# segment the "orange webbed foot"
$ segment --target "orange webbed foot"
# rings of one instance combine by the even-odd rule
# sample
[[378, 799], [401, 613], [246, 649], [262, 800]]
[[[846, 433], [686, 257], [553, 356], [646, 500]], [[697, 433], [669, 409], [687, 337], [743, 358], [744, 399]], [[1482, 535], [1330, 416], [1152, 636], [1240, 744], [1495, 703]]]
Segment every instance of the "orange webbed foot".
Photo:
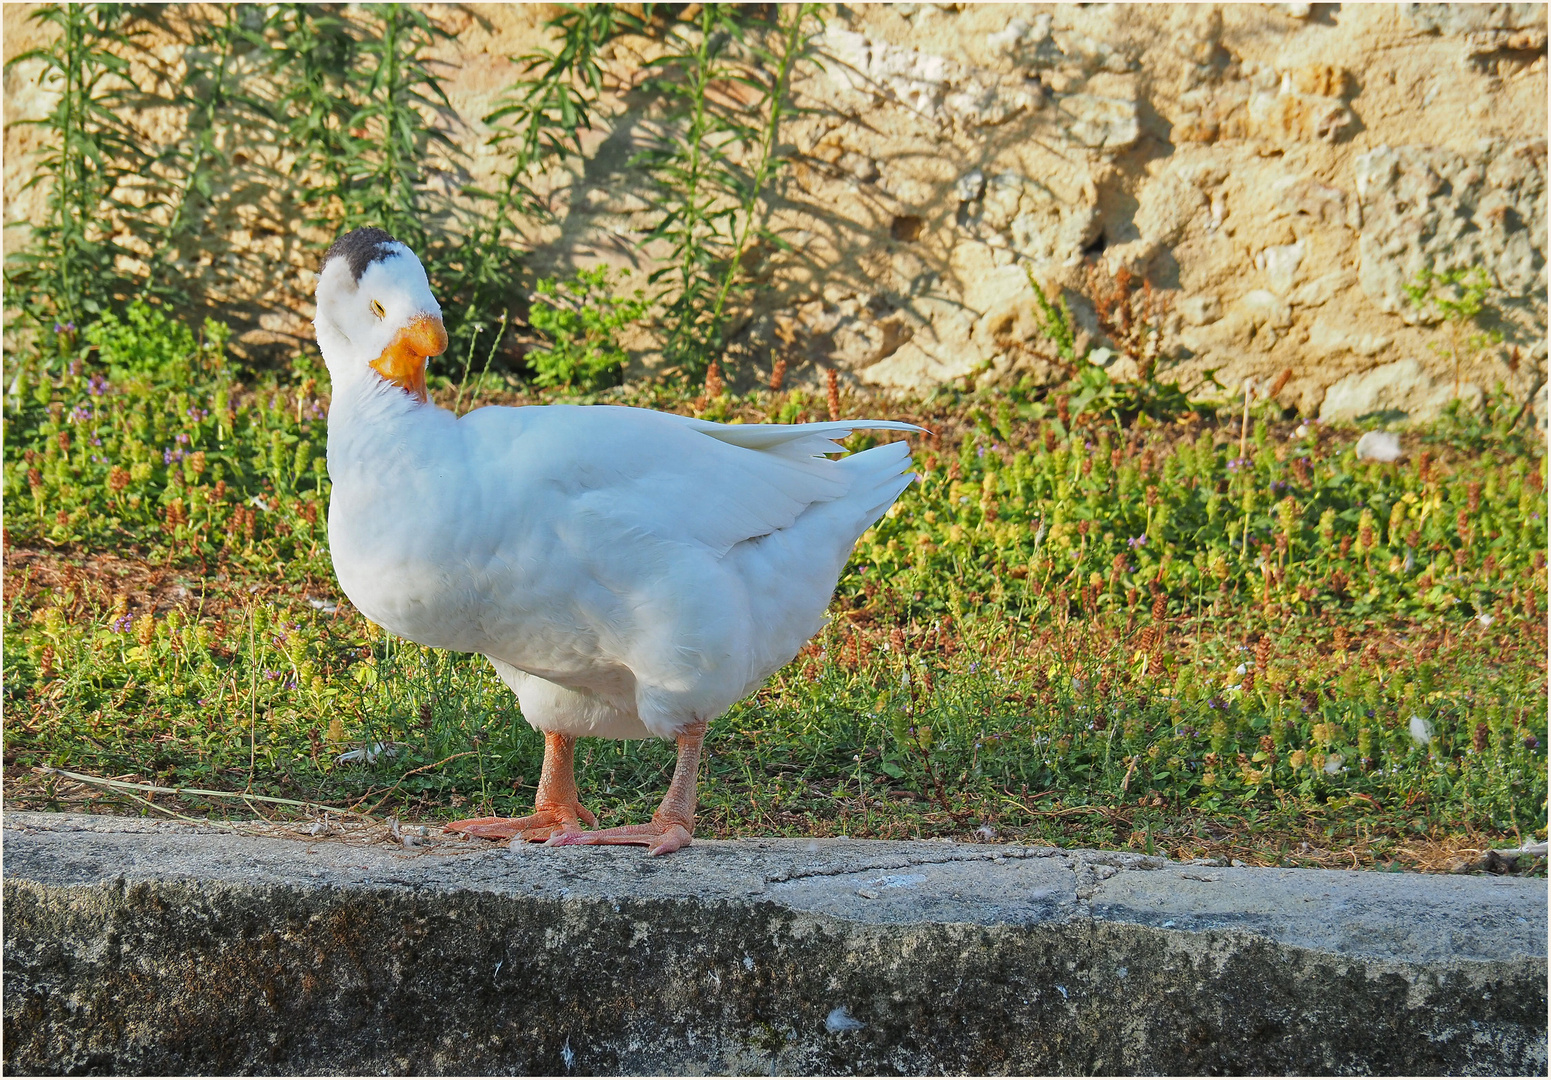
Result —
[[515, 818], [491, 817], [455, 821], [443, 827], [445, 832], [460, 832], [470, 836], [493, 840], [500, 840], [518, 837], [529, 842], [544, 842], [560, 836], [582, 835], [580, 823], [584, 821], [590, 826], [596, 826], [596, 817], [585, 807], [577, 803], [569, 807], [540, 807], [534, 814]]
[[705, 721], [697, 721], [677, 736], [678, 757], [673, 778], [663, 801], [649, 823], [623, 826], [587, 832], [564, 833], [552, 836], [547, 842], [552, 846], [625, 844], [646, 846], [648, 856], [664, 855], [691, 845], [694, 826], [696, 803], [696, 778], [706, 726]]
[[599, 845], [645, 845], [649, 856], [663, 855], [690, 846], [692, 842], [692, 829], [679, 822], [660, 822], [655, 820], [649, 824], [631, 825], [592, 831], [556, 834], [547, 840], [548, 846]]

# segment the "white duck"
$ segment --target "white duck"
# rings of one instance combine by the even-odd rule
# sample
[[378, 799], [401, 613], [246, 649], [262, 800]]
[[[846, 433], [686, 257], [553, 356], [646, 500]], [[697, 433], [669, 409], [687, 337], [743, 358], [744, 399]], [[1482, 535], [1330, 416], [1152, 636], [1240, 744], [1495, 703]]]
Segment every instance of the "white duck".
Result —
[[[697, 767], [707, 724], [758, 687], [823, 626], [825, 609], [852, 545], [913, 480], [907, 444], [899, 441], [834, 461], [826, 457], [853, 428], [922, 429], [894, 421], [845, 421], [796, 425], [725, 425], [649, 410], [604, 406], [484, 407], [460, 417], [427, 401], [424, 364], [448, 344], [439, 308], [417, 256], [381, 229], [363, 228], [339, 238], [326, 253], [317, 286], [316, 335], [332, 379], [328, 445], [330, 547], [341, 588], [364, 615], [393, 633], [429, 646], [484, 654], [518, 697], [523, 716], [545, 735], [545, 760], [532, 816], [457, 821], [447, 828], [492, 839], [520, 836], [553, 844], [643, 843], [655, 855], [687, 846], [693, 833]], [[677, 739], [679, 760], [668, 791], [651, 823], [584, 832], [597, 821], [578, 801], [573, 774], [574, 740], [581, 736]]]

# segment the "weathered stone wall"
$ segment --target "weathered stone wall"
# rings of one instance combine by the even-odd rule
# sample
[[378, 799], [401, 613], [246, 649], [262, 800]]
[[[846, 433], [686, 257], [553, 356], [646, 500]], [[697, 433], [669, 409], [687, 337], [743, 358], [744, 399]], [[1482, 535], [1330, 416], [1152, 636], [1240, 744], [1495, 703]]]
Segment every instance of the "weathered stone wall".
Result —
[[1189, 865], [1136, 854], [944, 843], [786, 840], [704, 841], [662, 860], [633, 849], [438, 843], [407, 850], [381, 840], [251, 838], [215, 826], [13, 812], [4, 816], [4, 1067], [9, 1075], [145, 1074], [778, 1075], [1544, 1075], [1546, 1067], [1546, 883], [1527, 879]]
[[[1089, 334], [1101, 333], [1085, 294], [1094, 267], [1143, 275], [1159, 293], [1161, 367], [1189, 387], [1207, 370], [1232, 389], [1251, 376], [1262, 386], [1290, 368], [1281, 401], [1332, 419], [1389, 409], [1427, 416], [1457, 392], [1468, 399], [1499, 383], [1544, 401], [1546, 294], [1547, 15], [1545, 5], [894, 5], [847, 6], [829, 14], [822, 44], [830, 59], [796, 86], [810, 112], [782, 132], [791, 158], [776, 195], [777, 221], [795, 249], [761, 263], [758, 296], [732, 351], [750, 378], [784, 355], [792, 365], [834, 365], [877, 388], [920, 389], [967, 376], [986, 381], [1052, 374], [1033, 322], [1025, 269], [1066, 296]], [[639, 243], [650, 218], [645, 184], [626, 167], [650, 107], [632, 92], [653, 44], [629, 38], [612, 46], [610, 121], [587, 140], [590, 158], [546, 176], [558, 222], [532, 231], [536, 271], [604, 261], [645, 273], [652, 251]], [[543, 8], [475, 5], [431, 8], [457, 37], [441, 54], [476, 180], [495, 164], [480, 121], [517, 71], [509, 59], [541, 43]], [[1493, 277], [1504, 345], [1458, 372], [1434, 350], [1445, 334], [1408, 304], [1401, 288], [1427, 263], [1441, 269], [1483, 265]], [[261, 257], [247, 301], [271, 336], [306, 335], [308, 268], [323, 237], [296, 244], [297, 226], [247, 219], [232, 258]], [[10, 128], [4, 177], [12, 217], [38, 213], [37, 199], [16, 196], [37, 133]], [[24, 64], [6, 76], [7, 120], [37, 113], [49, 103]], [[21, 8], [5, 9], [7, 58], [37, 39]], [[237, 215], [278, 213], [259, 199]]]

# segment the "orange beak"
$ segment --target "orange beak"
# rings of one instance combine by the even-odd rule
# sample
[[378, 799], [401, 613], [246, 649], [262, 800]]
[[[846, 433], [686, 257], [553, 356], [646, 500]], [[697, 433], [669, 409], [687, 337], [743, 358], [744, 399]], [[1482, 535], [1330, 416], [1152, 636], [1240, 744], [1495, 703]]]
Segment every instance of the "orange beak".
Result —
[[370, 365], [385, 378], [408, 392], [424, 404], [428, 399], [425, 368], [427, 358], [442, 354], [447, 347], [448, 339], [442, 320], [438, 316], [423, 314], [417, 316], [405, 327], [398, 332], [386, 350]]

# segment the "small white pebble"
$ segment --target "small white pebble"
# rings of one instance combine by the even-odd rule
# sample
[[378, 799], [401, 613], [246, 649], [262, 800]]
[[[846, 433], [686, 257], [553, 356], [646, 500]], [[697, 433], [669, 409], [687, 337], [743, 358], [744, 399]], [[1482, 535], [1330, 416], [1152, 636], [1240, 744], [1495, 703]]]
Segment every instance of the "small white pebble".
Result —
[[1344, 761], [1343, 756], [1338, 754], [1331, 754], [1327, 759], [1323, 767], [1324, 771], [1328, 774], [1333, 775], [1339, 772]]
[[1393, 462], [1399, 459], [1403, 454], [1399, 438], [1392, 433], [1379, 431], [1369, 431], [1360, 438], [1356, 446], [1356, 454], [1359, 459], [1383, 462]]
[[1428, 745], [1434, 737], [1434, 730], [1429, 721], [1419, 715], [1411, 715], [1409, 722], [1409, 731], [1414, 741], [1420, 745]]

